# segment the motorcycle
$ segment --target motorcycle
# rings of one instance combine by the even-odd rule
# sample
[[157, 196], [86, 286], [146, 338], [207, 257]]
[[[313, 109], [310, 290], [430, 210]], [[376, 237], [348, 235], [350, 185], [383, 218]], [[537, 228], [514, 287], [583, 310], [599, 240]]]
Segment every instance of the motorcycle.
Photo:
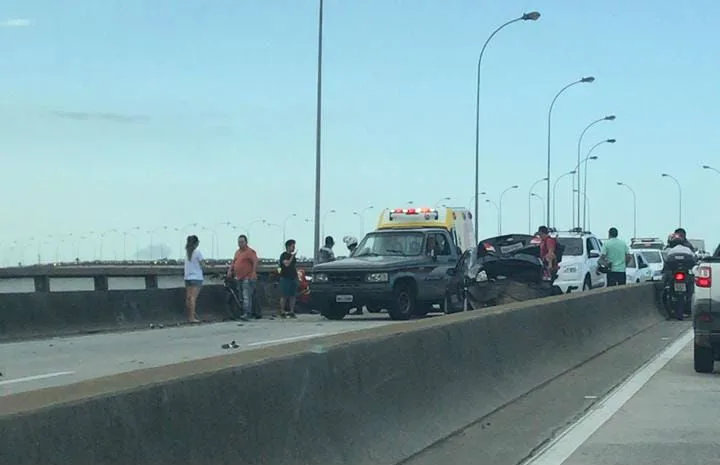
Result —
[[692, 273], [692, 269], [695, 264], [694, 257], [682, 255], [671, 255], [666, 260], [666, 265], [670, 275], [666, 277], [665, 283], [663, 299], [668, 319], [675, 319], [682, 321], [690, 312], [694, 277]]

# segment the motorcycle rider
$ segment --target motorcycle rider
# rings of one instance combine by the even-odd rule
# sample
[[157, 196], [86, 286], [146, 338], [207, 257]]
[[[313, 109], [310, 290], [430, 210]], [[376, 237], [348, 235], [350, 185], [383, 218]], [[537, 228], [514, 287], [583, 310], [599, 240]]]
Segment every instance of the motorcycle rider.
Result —
[[[671, 285], [674, 271], [672, 261], [672, 256], [687, 256], [689, 261], [688, 265], [691, 267], [696, 264], [696, 258], [694, 249], [684, 236], [684, 229], [678, 228], [675, 233], [671, 234], [668, 238], [667, 246], [664, 252], [666, 257], [663, 268], [663, 281], [666, 288]], [[688, 280], [688, 295], [692, 297], [694, 290], [694, 284], [693, 280]], [[683, 312], [687, 315], [688, 311]], [[676, 232], [681, 229], [680, 233]]]
[[687, 240], [687, 234], [685, 229], [681, 227], [678, 227], [674, 232], [675, 235], [679, 236], [679, 237], [681, 241], [681, 245], [690, 249], [691, 249], [692, 253], [696, 253], [696, 250], [692, 243]]

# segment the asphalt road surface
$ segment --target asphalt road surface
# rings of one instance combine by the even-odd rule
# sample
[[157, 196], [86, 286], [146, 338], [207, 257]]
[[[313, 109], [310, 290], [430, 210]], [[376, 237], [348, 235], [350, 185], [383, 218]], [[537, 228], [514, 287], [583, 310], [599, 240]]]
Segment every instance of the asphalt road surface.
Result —
[[391, 321], [384, 313], [361, 316], [349, 316], [341, 321], [329, 321], [318, 315], [299, 315], [297, 320], [257, 320], [245, 323], [233, 322], [143, 330], [123, 333], [111, 333], [26, 341], [0, 344], [0, 396], [58, 385], [69, 384], [83, 380], [145, 368], [165, 365], [229, 353], [220, 346], [235, 340], [240, 347], [230, 351], [249, 350], [254, 348], [385, 325], [399, 323]]
[[402, 465], [435, 465], [441, 463], [456, 465], [589, 465], [703, 465], [720, 464], [720, 375], [697, 375], [693, 368], [690, 323], [663, 322], [548, 383], [463, 430], [441, 441], [406, 461]]

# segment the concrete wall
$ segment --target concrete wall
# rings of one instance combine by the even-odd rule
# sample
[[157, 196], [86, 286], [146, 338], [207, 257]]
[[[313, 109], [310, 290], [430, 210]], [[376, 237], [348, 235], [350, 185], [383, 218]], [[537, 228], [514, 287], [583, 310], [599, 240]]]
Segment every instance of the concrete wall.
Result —
[[0, 463], [136, 465], [305, 464], [394, 464], [611, 347], [663, 320], [654, 304], [654, 289], [649, 284], [605, 289], [580, 294], [554, 297], [476, 312], [404, 323], [108, 377], [78, 384], [0, 398]]

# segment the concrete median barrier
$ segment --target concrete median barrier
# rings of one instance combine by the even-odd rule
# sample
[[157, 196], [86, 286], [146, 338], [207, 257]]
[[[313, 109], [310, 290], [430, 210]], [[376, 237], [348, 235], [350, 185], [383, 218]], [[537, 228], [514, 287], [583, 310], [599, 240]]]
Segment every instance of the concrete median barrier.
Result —
[[483, 313], [468, 313], [392, 325], [98, 379], [73, 385], [0, 398], [0, 463], [65, 464], [285, 464], [395, 464], [664, 319], [656, 307], [653, 285], [635, 285], [555, 297], [494, 308]]
[[[4, 294], [0, 295], [0, 341], [98, 331], [124, 330], [155, 324], [173, 325], [185, 322], [185, 288], [180, 288], [163, 289], [57, 292]], [[197, 303], [199, 318], [212, 321], [219, 320], [226, 316], [228, 297], [223, 285], [204, 285]], [[258, 287], [258, 301], [267, 309], [274, 295], [273, 283], [264, 283]]]

